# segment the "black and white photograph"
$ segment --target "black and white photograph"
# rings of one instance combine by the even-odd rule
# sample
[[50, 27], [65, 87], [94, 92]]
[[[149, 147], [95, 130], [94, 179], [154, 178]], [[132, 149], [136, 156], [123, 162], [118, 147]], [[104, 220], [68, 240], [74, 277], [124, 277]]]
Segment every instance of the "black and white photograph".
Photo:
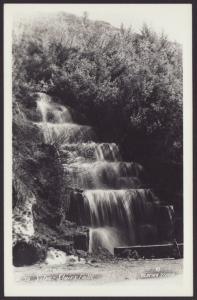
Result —
[[193, 291], [192, 254], [192, 121], [192, 4], [39, 4], [4, 4], [4, 65], [5, 163], [4, 235], [5, 239], [5, 296], [191, 296]]

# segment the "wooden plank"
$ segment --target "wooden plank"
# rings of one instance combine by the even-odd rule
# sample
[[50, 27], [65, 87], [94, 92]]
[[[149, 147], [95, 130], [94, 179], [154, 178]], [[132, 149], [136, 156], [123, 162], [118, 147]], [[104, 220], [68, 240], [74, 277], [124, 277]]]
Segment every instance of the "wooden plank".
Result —
[[182, 258], [183, 256], [183, 244], [180, 243], [175, 245], [174, 243], [168, 243], [166, 244], [146, 245], [139, 245], [122, 247], [118, 247], [114, 248], [114, 254], [115, 256], [124, 258], [129, 257], [138, 258], [142, 257], [147, 258]]

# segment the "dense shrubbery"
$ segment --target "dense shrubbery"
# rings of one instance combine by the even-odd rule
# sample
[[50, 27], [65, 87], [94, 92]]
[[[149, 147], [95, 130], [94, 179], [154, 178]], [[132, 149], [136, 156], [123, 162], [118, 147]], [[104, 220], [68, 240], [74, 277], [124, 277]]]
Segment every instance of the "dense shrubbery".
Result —
[[169, 41], [164, 35], [159, 36], [144, 25], [140, 33], [136, 33], [123, 27], [117, 29], [104, 22], [95, 22], [89, 21], [86, 15], [81, 18], [65, 14], [51, 16], [50, 24], [45, 18], [37, 18], [35, 23], [29, 22], [29, 28], [25, 23], [20, 26], [20, 34], [14, 35], [13, 53], [14, 57], [13, 88], [16, 99], [24, 106], [27, 105], [29, 91], [44, 90], [49, 93], [60, 97], [62, 102], [76, 108], [87, 115], [89, 122], [96, 126], [103, 139], [112, 139], [122, 144], [122, 148], [127, 148], [126, 155], [141, 160], [144, 155], [148, 157], [158, 157], [164, 160], [182, 161], [182, 55], [180, 45]]

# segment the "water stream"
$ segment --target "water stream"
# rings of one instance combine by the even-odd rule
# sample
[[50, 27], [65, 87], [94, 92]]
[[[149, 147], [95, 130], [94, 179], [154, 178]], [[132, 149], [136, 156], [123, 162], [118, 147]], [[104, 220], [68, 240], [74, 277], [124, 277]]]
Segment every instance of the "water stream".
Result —
[[143, 189], [141, 179], [143, 172], [142, 166], [134, 162], [123, 162], [121, 156], [118, 145], [114, 143], [105, 143], [99, 142], [92, 127], [74, 123], [72, 113], [69, 108], [53, 102], [50, 96], [43, 93], [38, 93], [37, 108], [42, 116], [42, 122], [37, 123], [43, 134], [46, 143], [55, 143], [59, 145], [62, 160], [65, 171], [65, 184], [68, 188], [77, 189], [72, 194], [70, 210], [68, 216], [70, 220], [74, 221], [79, 225], [85, 225], [90, 227], [90, 234], [89, 251], [91, 252], [100, 247], [105, 248], [113, 254], [113, 248], [119, 246], [132, 245], [138, 243], [138, 238], [139, 224], [152, 224], [154, 217], [154, 204], [157, 200], [149, 189]]

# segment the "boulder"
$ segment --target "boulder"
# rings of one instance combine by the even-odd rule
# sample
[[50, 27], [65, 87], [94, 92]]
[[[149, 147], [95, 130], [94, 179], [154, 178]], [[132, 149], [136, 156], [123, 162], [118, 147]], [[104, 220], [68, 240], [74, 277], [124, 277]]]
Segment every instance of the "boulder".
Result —
[[31, 265], [44, 260], [46, 256], [46, 247], [45, 247], [39, 243], [34, 240], [27, 241], [23, 240], [19, 240], [21, 241], [17, 241], [13, 248], [13, 262], [14, 266], [18, 267], [22, 266], [26, 266]]

